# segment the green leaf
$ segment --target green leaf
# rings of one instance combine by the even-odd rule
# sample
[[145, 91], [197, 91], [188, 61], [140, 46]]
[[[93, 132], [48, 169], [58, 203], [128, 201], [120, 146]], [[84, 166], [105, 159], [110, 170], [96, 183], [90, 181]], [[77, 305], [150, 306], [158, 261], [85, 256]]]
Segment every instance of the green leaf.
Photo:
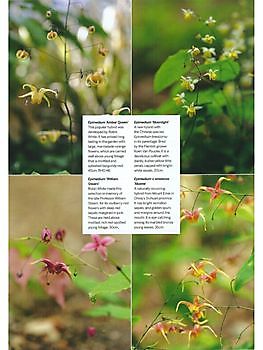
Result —
[[[95, 286], [92, 289], [89, 294], [92, 298], [93, 297], [99, 294], [114, 293], [116, 293], [130, 288], [130, 283], [120, 271], [115, 274], [111, 275], [104, 281], [99, 283]], [[129, 266], [126, 266], [122, 267], [123, 272], [127, 275], [128, 278], [130, 278], [130, 268]]]
[[117, 318], [119, 319], [130, 320], [130, 308], [128, 307], [120, 306], [112, 304], [107, 304], [109, 305], [98, 306], [84, 312], [84, 315], [88, 316], [97, 317], [107, 316]]
[[234, 290], [237, 291], [243, 287], [245, 285], [251, 280], [254, 278], [254, 251], [249, 258], [244, 264], [239, 271], [235, 279], [234, 284]]
[[78, 288], [84, 292], [88, 294], [90, 293], [91, 289], [95, 287], [98, 283], [98, 280], [93, 279], [79, 274], [76, 278], [73, 279], [73, 281], [77, 288]]
[[234, 79], [238, 76], [240, 71], [240, 67], [238, 63], [234, 61], [230, 60], [220, 60], [214, 63], [200, 65], [199, 68], [200, 72], [204, 73], [209, 71], [209, 69], [216, 70], [218, 70], [217, 75], [216, 81], [224, 82], [229, 81]]
[[175, 54], [168, 57], [165, 61], [160, 67], [157, 72], [154, 79], [154, 90], [157, 94], [174, 83], [179, 80], [181, 76], [188, 72], [192, 65], [190, 61], [189, 56], [185, 50], [180, 50]]

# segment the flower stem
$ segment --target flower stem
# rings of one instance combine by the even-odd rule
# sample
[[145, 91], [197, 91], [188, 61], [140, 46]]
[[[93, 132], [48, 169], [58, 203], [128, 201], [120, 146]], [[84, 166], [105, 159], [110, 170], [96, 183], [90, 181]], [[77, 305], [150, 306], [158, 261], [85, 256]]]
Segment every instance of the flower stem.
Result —
[[113, 266], [124, 276], [129, 283], [131, 283], [131, 280], [123, 270], [112, 258], [108, 256], [108, 259]]
[[[68, 67], [67, 56], [68, 52], [67, 47], [67, 41], [64, 37], [64, 67], [65, 85], [64, 104], [67, 114], [69, 121], [70, 144], [70, 156], [71, 172], [75, 171], [74, 170], [73, 161], [74, 163], [73, 137], [73, 132], [72, 134], [73, 125], [73, 121], [67, 102], [68, 91], [69, 85], [69, 80]], [[68, 21], [71, 2], [71, 0], [68, 0], [67, 9], [64, 27], [66, 33], [68, 29]]]
[[[62, 246], [56, 243], [52, 242], [51, 242], [48, 244], [64, 252], [72, 258], [79, 261], [80, 262], [85, 266], [89, 267], [104, 274], [108, 276], [108, 274], [100, 268], [97, 267], [87, 262], [78, 255], [71, 252], [67, 249], [66, 249], [64, 245]], [[17, 240], [31, 240], [38, 241], [39, 243], [41, 242], [38, 237], [28, 236], [20, 238]]]

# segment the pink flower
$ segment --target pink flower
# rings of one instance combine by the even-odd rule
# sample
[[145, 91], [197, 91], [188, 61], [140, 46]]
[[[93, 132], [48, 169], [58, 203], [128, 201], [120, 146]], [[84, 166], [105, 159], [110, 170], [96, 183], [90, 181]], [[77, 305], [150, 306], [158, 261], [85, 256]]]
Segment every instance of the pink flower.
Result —
[[48, 243], [50, 242], [52, 238], [52, 234], [50, 230], [47, 227], [43, 229], [41, 233], [41, 239], [44, 243]]
[[55, 234], [55, 239], [62, 242], [64, 240], [66, 233], [65, 229], [59, 229]]
[[94, 327], [88, 327], [86, 331], [88, 336], [88, 337], [92, 337], [96, 335], [96, 328]]
[[223, 177], [220, 177], [217, 181], [214, 187], [201, 186], [200, 189], [201, 190], [208, 192], [211, 194], [210, 201], [210, 203], [217, 198], [222, 194], [224, 193], [227, 194], [231, 194], [232, 196], [232, 192], [225, 190], [221, 189], [221, 184], [224, 180], [229, 181], [231, 181], [231, 179]]
[[115, 240], [113, 237], [109, 236], [107, 236], [100, 238], [100, 235], [96, 234], [92, 234], [91, 237], [93, 242], [88, 243], [85, 245], [84, 246], [81, 251], [83, 252], [90, 251], [95, 251], [99, 253], [103, 260], [107, 260], [107, 246], [115, 242]]
[[[42, 270], [42, 271], [39, 275], [39, 280], [44, 289], [48, 295], [55, 299], [58, 304], [64, 309], [65, 303], [65, 294], [67, 289], [70, 285], [70, 280], [67, 272], [68, 268], [64, 263], [52, 263], [52, 261], [61, 261], [62, 257], [58, 250], [52, 247], [48, 248], [46, 262], [48, 263]], [[55, 265], [57, 264], [57, 268]]]
[[68, 268], [66, 264], [62, 262], [52, 262], [50, 259], [46, 258], [42, 258], [44, 259], [40, 259], [32, 263], [33, 264], [40, 263], [40, 262], [45, 264], [45, 265], [42, 271], [45, 271], [53, 275], [55, 274], [57, 275], [65, 273], [71, 278], [71, 273]]

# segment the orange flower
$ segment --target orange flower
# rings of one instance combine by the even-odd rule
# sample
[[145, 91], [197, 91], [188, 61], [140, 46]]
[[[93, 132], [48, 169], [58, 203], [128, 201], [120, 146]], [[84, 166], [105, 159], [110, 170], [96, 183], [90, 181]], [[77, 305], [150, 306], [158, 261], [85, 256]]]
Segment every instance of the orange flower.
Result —
[[216, 333], [214, 331], [210, 326], [206, 325], [204, 325], [202, 326], [198, 324], [194, 324], [193, 328], [189, 330], [188, 337], [188, 347], [190, 347], [191, 337], [192, 337], [196, 338], [202, 331], [202, 330], [206, 329], [210, 330], [212, 334], [216, 337], [217, 337]]
[[182, 301], [178, 302], [176, 309], [176, 313], [181, 305], [185, 305], [189, 310], [191, 314], [191, 318], [194, 323], [203, 324], [207, 323], [208, 321], [205, 317], [205, 312], [207, 308], [209, 308], [221, 315], [221, 311], [215, 308], [211, 303], [205, 302], [200, 302], [200, 298], [196, 295], [193, 300], [193, 303], [186, 301]]
[[201, 213], [202, 209], [203, 208], [196, 208], [198, 209], [191, 210], [183, 209], [182, 212], [183, 215], [181, 216], [180, 221], [186, 220], [191, 223], [197, 223], [199, 219], [200, 216], [204, 223], [204, 228], [206, 231], [206, 220], [203, 214]]
[[[191, 275], [198, 278], [201, 283], [204, 282], [210, 283], [216, 280], [217, 274], [217, 273], [221, 273], [228, 278], [230, 277], [223, 271], [217, 267], [214, 263], [209, 260], [205, 259], [201, 260], [191, 264], [189, 268]], [[213, 268], [213, 270], [211, 271], [207, 271], [206, 267], [208, 267], [209, 266]]]

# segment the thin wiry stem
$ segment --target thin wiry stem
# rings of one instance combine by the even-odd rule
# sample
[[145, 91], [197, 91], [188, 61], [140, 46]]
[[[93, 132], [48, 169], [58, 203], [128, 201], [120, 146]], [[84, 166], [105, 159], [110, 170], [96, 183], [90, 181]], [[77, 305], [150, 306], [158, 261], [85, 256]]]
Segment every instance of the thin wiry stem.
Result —
[[[70, 144], [70, 156], [71, 172], [73, 172], [74, 168], [73, 164], [74, 160], [73, 141], [73, 121], [69, 108], [67, 101], [69, 84], [68, 64], [67, 57], [68, 52], [67, 45], [67, 41], [64, 37], [64, 67], [65, 85], [64, 104], [67, 114], [69, 121]], [[66, 32], [68, 29], [68, 24], [69, 14], [70, 10], [71, 0], [68, 0], [67, 10], [66, 14], [64, 28]]]
[[242, 330], [238, 337], [236, 341], [236, 343], [237, 345], [242, 336], [254, 323], [254, 321], [252, 322]]
[[[101, 269], [89, 263], [83, 259], [78, 255], [73, 253], [67, 249], [66, 249], [64, 245], [60, 245], [56, 243], [52, 242], [51, 242], [48, 244], [64, 252], [72, 258], [80, 262], [85, 266], [89, 267], [95, 270], [103, 273], [108, 276], [108, 274]], [[28, 236], [24, 237], [17, 239], [22, 241], [30, 240], [37, 241], [38, 243], [42, 243], [41, 242], [38, 237]]]
[[[188, 192], [192, 193], [196, 193], [200, 192], [203, 193], [207, 193], [206, 191], [194, 190], [189, 188], [189, 187], [182, 185], [180, 185], [180, 186], [185, 189], [183, 191], [187, 193]], [[238, 196], [254, 197], [254, 194], [251, 194], [247, 193], [249, 194], [239, 193], [232, 192], [230, 193], [237, 196]], [[225, 194], [223, 195], [227, 195], [229, 196], [230, 194], [224, 193], [221, 195]]]
[[119, 264], [116, 263], [112, 258], [108, 256], [108, 259], [111, 263], [117, 270], [118, 271], [120, 272], [129, 283], [131, 283], [131, 280], [119, 265]]

